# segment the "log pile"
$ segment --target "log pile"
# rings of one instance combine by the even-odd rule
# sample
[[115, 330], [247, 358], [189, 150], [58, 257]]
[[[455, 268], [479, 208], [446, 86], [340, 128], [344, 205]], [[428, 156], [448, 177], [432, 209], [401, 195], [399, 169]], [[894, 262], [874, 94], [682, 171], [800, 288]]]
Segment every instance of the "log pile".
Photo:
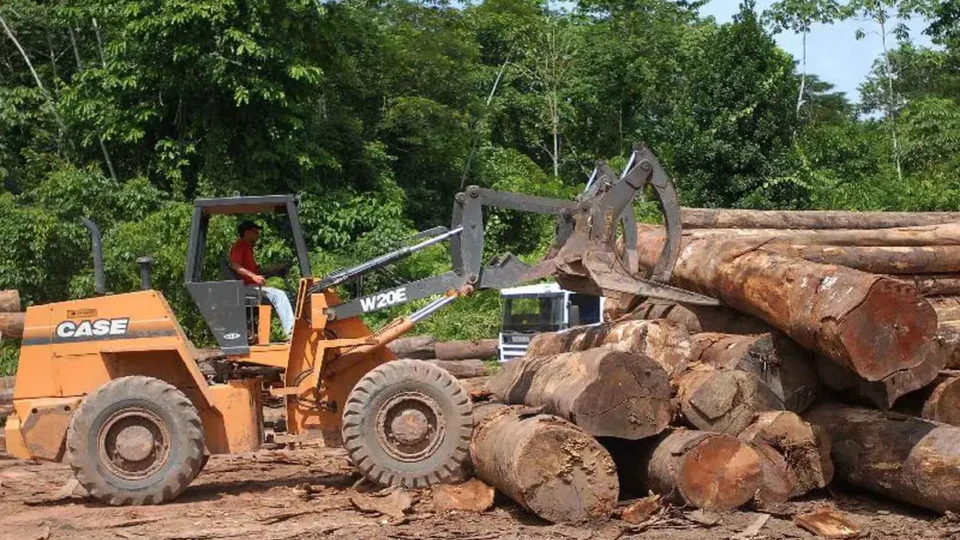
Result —
[[0, 290], [0, 340], [19, 340], [23, 336], [24, 318], [24, 314], [21, 308], [21, 302], [18, 290]]
[[[616, 303], [638, 307], [598, 325], [535, 336], [525, 357], [510, 362], [470, 396], [535, 411], [599, 441], [615, 465], [622, 498], [652, 494], [665, 503], [721, 511], [743, 506], [769, 511], [839, 479], [882, 495], [939, 512], [960, 512], [960, 370], [960, 307], [960, 213], [927, 214], [683, 210], [683, 240], [671, 284], [719, 299], [722, 307], [689, 306], [651, 300]], [[637, 247], [641, 266], [648, 270], [658, 258], [666, 239], [661, 228], [639, 225]], [[515, 500], [518, 483], [502, 475], [496, 487]], [[540, 468], [563, 458], [563, 451], [543, 451]], [[491, 459], [482, 449], [474, 451], [474, 460]], [[517, 500], [542, 517], [546, 513]]]
[[436, 341], [434, 337], [429, 335], [418, 335], [395, 340], [386, 346], [399, 358], [405, 358], [425, 360], [442, 368], [458, 379], [465, 380], [484, 377], [488, 371], [484, 360], [497, 357], [499, 352], [499, 341], [495, 339], [449, 341]]

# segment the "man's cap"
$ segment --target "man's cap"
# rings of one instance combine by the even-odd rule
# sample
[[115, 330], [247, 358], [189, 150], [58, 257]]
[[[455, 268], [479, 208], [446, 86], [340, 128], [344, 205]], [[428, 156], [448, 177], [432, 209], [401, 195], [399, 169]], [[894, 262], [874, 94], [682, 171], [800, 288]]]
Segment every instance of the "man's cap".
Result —
[[262, 230], [262, 227], [254, 222], [249, 220], [245, 220], [239, 224], [237, 228], [238, 236], [242, 236], [249, 230], [255, 229], [258, 230]]

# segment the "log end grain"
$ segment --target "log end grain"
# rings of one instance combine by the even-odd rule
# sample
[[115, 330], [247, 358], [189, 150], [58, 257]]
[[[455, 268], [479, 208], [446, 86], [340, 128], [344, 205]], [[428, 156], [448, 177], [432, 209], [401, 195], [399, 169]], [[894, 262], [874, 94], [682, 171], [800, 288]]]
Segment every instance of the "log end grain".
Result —
[[759, 457], [755, 451], [735, 438], [727, 436], [709, 436], [698, 442], [688, 451], [684, 453], [678, 465], [677, 476], [677, 487], [684, 500], [696, 507], [709, 510], [724, 511], [733, 509], [746, 503], [752, 499], [759, 488], [762, 475]]
[[795, 482], [795, 490], [789, 495], [792, 497], [802, 495], [812, 490], [826, 487], [833, 479], [834, 469], [830, 456], [831, 446], [830, 438], [821, 427], [807, 422], [793, 412], [785, 411], [759, 413], [754, 422], [741, 433], [739, 438], [745, 442], [756, 445], [766, 445], [782, 456], [791, 476]]
[[702, 365], [697, 365], [690, 370], [675, 379], [680, 410], [686, 422], [692, 426], [705, 431], [737, 435], [751, 423], [755, 414], [762, 411], [783, 409], [783, 403], [768, 387], [753, 374], [738, 370], [715, 369]]
[[[915, 367], [924, 361], [928, 343], [937, 332], [937, 314], [913, 286], [889, 278], [878, 278], [870, 287], [862, 302], [846, 313], [841, 320], [822, 321], [824, 325], [824, 334], [833, 334], [834, 343], [842, 346], [843, 351], [835, 351], [835, 360], [839, 355], [849, 359], [860, 377], [869, 381], [879, 381], [898, 371]], [[836, 289], [836, 295], [848, 294], [841, 286]], [[824, 290], [828, 277], [822, 281], [820, 288]], [[829, 350], [831, 346], [824, 344], [824, 350]]]

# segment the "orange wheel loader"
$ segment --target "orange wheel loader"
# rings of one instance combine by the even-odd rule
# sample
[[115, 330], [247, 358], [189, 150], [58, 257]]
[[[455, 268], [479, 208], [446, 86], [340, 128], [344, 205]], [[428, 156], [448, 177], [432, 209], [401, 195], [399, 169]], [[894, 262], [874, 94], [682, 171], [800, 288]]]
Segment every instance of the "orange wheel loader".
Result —
[[[467, 458], [472, 428], [472, 404], [458, 382], [445, 371], [423, 361], [397, 360], [385, 345], [457, 297], [482, 288], [501, 288], [554, 274], [565, 287], [591, 294], [650, 296], [691, 303], [715, 304], [715, 300], [665, 285], [679, 249], [679, 212], [672, 184], [650, 152], [640, 146], [619, 177], [601, 162], [579, 201], [562, 201], [469, 187], [455, 198], [452, 227], [424, 231], [405, 246], [362, 264], [321, 278], [313, 277], [294, 196], [240, 197], [196, 200], [186, 256], [185, 285], [218, 345], [212, 354], [234, 366], [274, 367], [281, 380], [267, 385], [271, 394], [284, 399], [288, 432], [317, 435], [328, 445], [343, 445], [360, 473], [377, 484], [422, 487], [450, 480]], [[186, 335], [162, 293], [150, 288], [150, 259], [140, 258], [142, 291], [108, 295], [104, 283], [99, 231], [94, 223], [84, 220], [92, 235], [97, 295], [90, 298], [28, 307], [11, 414], [4, 428], [8, 453], [23, 459], [66, 460], [90, 495], [113, 505], [167, 502], [183, 492], [200, 471], [209, 455], [253, 451], [262, 442], [261, 378], [207, 377], [198, 364], [201, 354]], [[227, 266], [219, 276], [202, 276], [209, 221], [218, 215], [286, 213], [301, 276], [295, 298], [295, 325], [288, 342], [270, 342], [271, 307], [263, 302], [258, 288], [245, 286]], [[557, 239], [547, 259], [531, 267], [508, 255], [483, 263], [483, 206], [554, 215], [557, 221]], [[447, 273], [344, 301], [334, 289], [426, 247], [449, 240], [453, 268]], [[647, 186], [653, 187], [663, 210], [669, 238], [653, 274], [639, 275], [635, 251], [616, 246], [635, 246], [633, 195]], [[360, 319], [366, 313], [433, 296], [426, 306], [373, 332]]]

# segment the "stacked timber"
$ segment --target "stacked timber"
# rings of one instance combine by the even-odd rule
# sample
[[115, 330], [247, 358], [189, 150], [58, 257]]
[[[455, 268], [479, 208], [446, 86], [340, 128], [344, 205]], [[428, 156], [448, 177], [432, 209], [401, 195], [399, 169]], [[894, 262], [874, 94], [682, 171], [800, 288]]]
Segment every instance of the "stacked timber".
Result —
[[[564, 418], [567, 428], [598, 439], [615, 463], [622, 496], [656, 494], [665, 503], [722, 511], [745, 505], [766, 511], [829, 485], [836, 478], [889, 497], [937, 511], [960, 512], [960, 332], [960, 213], [915, 214], [828, 212], [768, 212], [683, 209], [684, 233], [670, 284], [717, 298], [722, 306], [692, 306], [639, 298], [620, 298], [616, 306], [637, 306], [604, 324], [539, 335], [532, 340], [526, 357], [510, 362], [473, 396]], [[661, 228], [639, 225], [637, 247], [642, 270], [652, 267], [666, 241]]]
[[398, 339], [388, 344], [388, 348], [399, 358], [419, 359], [427, 361], [445, 370], [458, 379], [465, 380], [484, 377], [488, 372], [484, 359], [498, 357], [499, 347], [497, 339], [466, 340], [439, 342], [431, 335], [419, 335], [410, 337]]
[[17, 290], [0, 290], [0, 340], [19, 340], [23, 334], [24, 320], [19, 293]]

